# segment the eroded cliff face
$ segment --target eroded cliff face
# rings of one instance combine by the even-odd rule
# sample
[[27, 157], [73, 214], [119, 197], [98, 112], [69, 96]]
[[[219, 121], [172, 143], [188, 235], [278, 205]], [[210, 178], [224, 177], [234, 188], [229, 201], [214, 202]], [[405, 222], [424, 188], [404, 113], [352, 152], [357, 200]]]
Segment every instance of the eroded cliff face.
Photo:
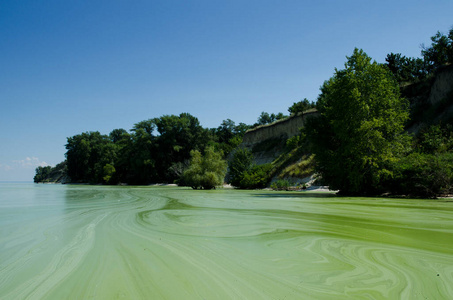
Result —
[[249, 148], [253, 148], [253, 146], [267, 140], [278, 139], [287, 139], [296, 135], [300, 133], [300, 130], [304, 125], [308, 117], [316, 115], [318, 113], [315, 111], [311, 111], [313, 112], [302, 113], [289, 117], [289, 118], [278, 121], [271, 124], [264, 125], [247, 131], [244, 136], [242, 146]]
[[410, 133], [416, 133], [423, 127], [440, 122], [451, 122], [453, 119], [453, 65], [448, 65], [439, 69], [433, 78], [411, 85], [402, 88], [402, 95], [406, 97], [409, 100], [411, 109], [411, 120], [407, 129]]
[[240, 146], [248, 149], [253, 152], [255, 163], [259, 165], [269, 163], [273, 161], [285, 151], [286, 140], [299, 134], [307, 119], [318, 114], [315, 110], [310, 112], [302, 113], [297, 114], [285, 119], [269, 124], [257, 127], [246, 132], [243, 138], [243, 142]]
[[433, 84], [432, 84], [428, 100], [429, 104], [435, 105], [442, 101], [450, 95], [453, 91], [453, 65], [452, 65], [441, 68], [437, 73]]

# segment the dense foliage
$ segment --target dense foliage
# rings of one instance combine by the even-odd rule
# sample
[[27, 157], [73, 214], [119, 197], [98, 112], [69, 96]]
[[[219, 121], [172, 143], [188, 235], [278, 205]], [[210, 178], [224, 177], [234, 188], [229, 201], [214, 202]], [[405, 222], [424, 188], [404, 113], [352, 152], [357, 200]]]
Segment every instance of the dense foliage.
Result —
[[374, 194], [382, 189], [382, 181], [392, 174], [388, 167], [403, 148], [402, 135], [404, 124], [408, 117], [408, 107], [406, 101], [399, 96], [399, 88], [392, 75], [387, 68], [375, 62], [371, 62], [371, 58], [361, 50], [355, 49], [352, 55], [347, 61], [343, 70], [336, 70], [334, 76], [323, 84], [318, 101], [318, 109], [321, 115], [307, 124], [307, 136], [311, 141], [316, 158], [318, 171], [329, 186], [346, 194]]
[[389, 53], [386, 58], [387, 65], [390, 70], [394, 75], [396, 80], [399, 82], [411, 82], [424, 79], [428, 74], [425, 62], [422, 58], [411, 58], [404, 56], [399, 53], [395, 54], [393, 53]]
[[393, 171], [393, 177], [387, 182], [388, 190], [394, 194], [433, 198], [440, 195], [453, 194], [453, 133], [451, 125], [433, 125], [420, 131], [413, 141], [412, 151], [406, 156], [402, 157], [392, 165]]
[[34, 182], [38, 183], [41, 182], [54, 182], [60, 180], [64, 180], [64, 179], [67, 174], [67, 166], [66, 161], [64, 161], [54, 166], [56, 167], [46, 166], [38, 166], [35, 170]]
[[423, 46], [422, 54], [425, 62], [426, 62], [428, 71], [436, 70], [438, 68], [444, 65], [453, 63], [453, 27], [446, 36], [445, 34], [438, 31], [435, 35], [431, 37], [431, 46], [427, 47]]
[[[355, 49], [342, 70], [335, 70], [334, 76], [323, 84], [317, 103], [304, 99], [287, 108], [290, 115], [316, 108], [320, 114], [308, 120], [300, 135], [282, 141], [279, 137], [254, 144], [252, 151], [238, 147], [246, 131], [252, 127], [268, 124], [287, 117], [281, 113], [272, 114], [263, 111], [253, 126], [242, 123], [236, 124], [230, 119], [225, 120], [216, 128], [203, 128], [195, 117], [187, 113], [168, 115], [139, 122], [129, 131], [115, 128], [108, 136], [97, 132], [86, 132], [68, 138], [66, 156], [67, 160], [55, 167], [37, 167], [34, 182], [51, 181], [68, 174], [73, 182], [146, 184], [153, 182], [177, 182], [197, 188], [210, 189], [223, 183], [225, 172], [225, 158], [229, 158], [229, 171], [228, 180], [233, 186], [241, 188], [262, 188], [268, 185], [272, 177], [278, 173], [283, 176], [303, 176], [311, 174], [315, 165], [325, 184], [345, 194], [368, 195], [386, 193], [426, 197], [432, 197], [453, 192], [453, 119], [443, 119], [446, 123], [440, 123], [434, 117], [453, 104], [453, 92], [434, 106], [426, 101], [411, 107], [411, 123], [407, 123], [409, 102], [400, 96], [400, 92], [406, 97], [428, 98], [435, 72], [446, 65], [453, 63], [453, 28], [447, 36], [439, 32], [431, 38], [432, 44], [422, 49], [422, 58], [412, 58], [392, 53], [387, 55], [385, 64], [375, 63], [361, 50]], [[255, 165], [253, 153], [280, 148], [287, 150], [270, 164]], [[404, 132], [404, 125], [417, 123], [424, 124], [416, 136], [411, 136]], [[278, 189], [287, 189], [288, 182], [282, 179], [273, 185]], [[307, 152], [309, 147], [315, 155]]]
[[174, 182], [179, 180], [188, 166], [192, 151], [202, 151], [209, 145], [216, 149], [218, 153], [228, 153], [240, 143], [245, 132], [250, 127], [242, 123], [236, 126], [232, 120], [225, 120], [217, 129], [207, 129], [202, 127], [197, 118], [187, 113], [183, 113], [178, 116], [168, 115], [139, 122], [134, 125], [130, 132], [123, 129], [115, 129], [108, 135], [103, 135], [98, 132], [86, 132], [68, 138], [66, 157], [68, 166], [68, 174], [74, 182], [84, 182], [114, 184], [121, 182], [132, 184], [146, 184], [154, 182]]
[[288, 117], [281, 112], [277, 114], [272, 113], [270, 114], [266, 112], [262, 112], [260, 116], [258, 117], [257, 122], [252, 126], [255, 127], [262, 125], [270, 124], [278, 120], [280, 120]]
[[228, 161], [229, 175], [229, 182], [234, 186], [239, 187], [244, 173], [250, 171], [253, 166], [254, 162], [254, 158], [252, 152], [245, 148], [239, 148], [233, 153], [232, 158]]
[[207, 147], [203, 156], [199, 150], [191, 150], [191, 158], [189, 167], [183, 172], [182, 180], [184, 185], [190, 186], [194, 189], [212, 189], [223, 184], [227, 167], [226, 161], [222, 158], [222, 154], [215, 151], [213, 147]]
[[272, 168], [272, 164], [257, 165], [254, 163], [254, 159], [253, 155], [251, 151], [245, 148], [238, 148], [234, 153], [232, 157], [228, 162], [229, 172], [229, 182], [234, 186], [240, 188], [247, 189], [251, 189], [262, 188], [266, 187], [270, 180], [270, 172]]
[[311, 102], [306, 98], [304, 98], [304, 99], [298, 102], [293, 103], [293, 105], [292, 106], [288, 108], [289, 113], [292, 114], [297, 114], [297, 113], [306, 111], [312, 109], [316, 107], [316, 103], [312, 102]]
[[428, 76], [434, 74], [437, 69], [445, 65], [453, 63], [453, 27], [447, 35], [440, 32], [438, 32], [430, 38], [432, 42], [430, 46], [422, 46], [422, 50], [421, 52], [422, 58], [412, 58], [403, 56], [401, 53], [391, 53], [386, 56], [386, 64], [393, 74], [398, 82], [404, 82], [409, 83], [419, 81], [424, 79]]
[[52, 167], [50, 166], [38, 166], [35, 170], [34, 182], [42, 182], [46, 180], [49, 176], [52, 169]]

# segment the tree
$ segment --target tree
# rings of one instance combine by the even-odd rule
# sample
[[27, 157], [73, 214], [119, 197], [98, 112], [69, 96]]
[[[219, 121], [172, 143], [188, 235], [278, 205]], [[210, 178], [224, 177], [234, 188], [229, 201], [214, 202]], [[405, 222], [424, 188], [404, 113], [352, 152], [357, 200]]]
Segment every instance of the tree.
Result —
[[38, 166], [35, 170], [34, 182], [36, 183], [45, 181], [47, 180], [52, 168], [51, 166]]
[[218, 139], [219, 144], [220, 143], [228, 143], [229, 140], [234, 137], [235, 133], [235, 122], [230, 119], [228, 119], [222, 121], [221, 125], [217, 128], [215, 133]]
[[103, 181], [104, 171], [103, 169], [105, 165], [113, 163], [115, 155], [115, 149], [113, 143], [108, 136], [102, 135], [97, 131], [95, 132], [86, 132], [69, 138], [65, 148], [67, 149], [66, 156], [67, 160], [68, 174], [73, 182], [86, 182], [99, 183]]
[[396, 159], [398, 152], [404, 150], [402, 135], [404, 123], [408, 118], [408, 103], [400, 97], [398, 85], [389, 70], [384, 66], [371, 61], [371, 59], [363, 50], [355, 49], [351, 57], [348, 57], [343, 70], [335, 70], [335, 75], [323, 84], [318, 101], [319, 117], [312, 118], [307, 124], [306, 129], [307, 136], [311, 143], [316, 156], [317, 168], [323, 179], [331, 188], [346, 194], [374, 194], [382, 190], [382, 181], [391, 176], [390, 163]]
[[234, 153], [231, 159], [228, 163], [229, 173], [229, 182], [234, 186], [238, 187], [241, 185], [241, 181], [245, 173], [251, 170], [254, 165], [254, 160], [253, 155], [249, 149], [243, 148], [238, 148]]
[[162, 180], [169, 182], [173, 182], [179, 178], [178, 174], [170, 172], [174, 164], [180, 164], [190, 159], [190, 154], [191, 150], [204, 150], [209, 140], [209, 131], [201, 126], [197, 118], [187, 113], [182, 113], [178, 116], [172, 115], [165, 115], [159, 118], [151, 119], [156, 126], [159, 135], [156, 139], [158, 151], [156, 153], [156, 169], [158, 173], [158, 177]]
[[272, 118], [270, 114], [266, 112], [263, 111], [258, 118], [257, 123], [257, 125], [262, 125], [269, 124], [275, 121], [275, 118]]
[[393, 53], [389, 53], [386, 58], [387, 66], [394, 75], [396, 80], [399, 82], [412, 82], [416, 80], [421, 80], [425, 78], [427, 74], [427, 70], [425, 64], [423, 60], [419, 58], [409, 58], [399, 53], [395, 54]]
[[113, 165], [109, 164], [106, 164], [103, 168], [104, 174], [103, 178], [104, 182], [108, 184], [112, 183], [112, 179], [114, 176], [116, 171]]
[[293, 103], [293, 105], [292, 106], [288, 108], [289, 113], [292, 114], [296, 114], [300, 112], [303, 112], [310, 109], [315, 108], [315, 106], [316, 106], [314, 102], [310, 102], [307, 98], [304, 98], [304, 99], [298, 102]]
[[277, 120], [283, 119], [287, 117], [282, 113], [281, 112], [277, 114], [277, 115], [273, 113], [271, 114], [268, 113], [263, 111], [258, 118], [256, 124], [254, 124], [254, 127], [261, 125], [264, 125], [272, 123], [276, 121]]
[[129, 133], [124, 129], [114, 129], [109, 135], [110, 140], [115, 144], [121, 142], [121, 141], [129, 136]]
[[439, 67], [448, 63], [453, 63], [453, 27], [449, 32], [448, 36], [443, 34], [439, 31], [433, 36], [431, 38], [432, 43], [430, 47], [426, 47], [422, 44], [422, 54], [426, 63], [428, 64], [429, 71], [435, 70]]
[[222, 151], [226, 158], [230, 153], [230, 152], [236, 148], [240, 144], [245, 133], [245, 132], [251, 127], [243, 123], [239, 123], [238, 125], [235, 125], [235, 122], [230, 119], [226, 119], [228, 120], [223, 120], [220, 126], [216, 128], [211, 129], [212, 143], [218, 151]]
[[212, 189], [222, 184], [225, 176], [227, 164], [222, 158], [222, 154], [214, 151], [214, 147], [207, 147], [203, 156], [199, 150], [191, 150], [191, 158], [189, 167], [186, 170], [183, 175], [183, 182], [194, 189], [202, 188], [205, 189]]
[[127, 159], [123, 163], [119, 165], [126, 176], [125, 178], [126, 182], [134, 184], [148, 184], [158, 178], [156, 167], [156, 163], [158, 150], [157, 149], [157, 137], [152, 133], [155, 127], [153, 123], [148, 121], [143, 121], [134, 125], [132, 131], [133, 133], [129, 140], [124, 140], [125, 144], [124, 147], [120, 148], [118, 158], [121, 159]]

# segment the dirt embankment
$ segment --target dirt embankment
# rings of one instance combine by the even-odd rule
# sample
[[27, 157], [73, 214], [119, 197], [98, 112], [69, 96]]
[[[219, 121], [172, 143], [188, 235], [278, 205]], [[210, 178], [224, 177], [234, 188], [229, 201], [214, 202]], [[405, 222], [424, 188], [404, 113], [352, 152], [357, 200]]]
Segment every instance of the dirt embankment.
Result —
[[314, 111], [302, 113], [297, 114], [285, 119], [270, 124], [259, 126], [258, 127], [247, 131], [244, 136], [242, 145], [248, 148], [252, 148], [253, 146], [258, 144], [264, 141], [274, 139], [286, 139], [294, 136], [300, 133], [300, 130], [304, 125], [308, 117], [318, 114], [315, 110]]
[[287, 139], [299, 134], [302, 127], [304, 127], [307, 118], [318, 114], [316, 110], [306, 112], [293, 115], [288, 118], [274, 122], [270, 124], [259, 126], [253, 129], [249, 130], [245, 133], [241, 147], [251, 150], [254, 156], [255, 163], [259, 165], [269, 163], [273, 161], [284, 152]]

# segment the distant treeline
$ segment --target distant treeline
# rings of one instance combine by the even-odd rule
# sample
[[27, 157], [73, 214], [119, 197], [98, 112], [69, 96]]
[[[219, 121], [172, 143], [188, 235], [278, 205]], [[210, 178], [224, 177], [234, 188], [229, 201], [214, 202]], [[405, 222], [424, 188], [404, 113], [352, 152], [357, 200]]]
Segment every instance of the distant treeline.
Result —
[[[72, 183], [96, 183], [113, 184], [124, 183], [138, 185], [158, 182], [169, 183], [179, 182], [182, 178], [183, 172], [188, 168], [192, 149], [204, 154], [206, 149], [213, 149], [225, 158], [242, 142], [242, 138], [247, 130], [258, 126], [267, 124], [288, 117], [281, 112], [277, 114], [262, 112], [253, 125], [242, 123], [237, 124], [230, 119], [223, 120], [217, 128], [205, 128], [201, 126], [197, 118], [188, 113], [182, 113], [178, 115], [168, 115], [139, 122], [129, 131], [122, 129], [115, 129], [106, 136], [97, 131], [85, 132], [68, 138], [66, 146], [66, 160], [55, 167], [37, 167], [34, 182], [51, 182], [62, 178], [62, 174], [67, 175]], [[295, 103], [287, 111], [292, 114], [314, 107], [314, 103], [305, 99]]]
[[[345, 194], [362, 195], [374, 195], [386, 193], [430, 197], [453, 192], [453, 119], [442, 119], [442, 124], [434, 118], [439, 109], [450, 107], [453, 103], [453, 92], [441, 101], [441, 106], [429, 107], [429, 103], [414, 106], [402, 96], [417, 98], [422, 93], [429, 91], [432, 80], [439, 69], [453, 62], [453, 29], [446, 35], [439, 32], [431, 38], [432, 44], [421, 51], [422, 58], [408, 58], [399, 53], [389, 53], [384, 64], [375, 63], [363, 50], [355, 49], [353, 55], [347, 58], [344, 69], [335, 71], [334, 75], [321, 86], [321, 92], [316, 102], [307, 99], [294, 103], [288, 110], [290, 114], [314, 108], [318, 109], [319, 115], [311, 120], [299, 135], [289, 141], [293, 148], [304, 147], [314, 154], [315, 169], [325, 184]], [[208, 161], [217, 161], [218, 157], [212, 151], [225, 158], [239, 145], [246, 130], [256, 126], [267, 124], [286, 117], [283, 113], [273, 114], [263, 112], [254, 125], [238, 124], [229, 119], [223, 121], [219, 127], [210, 129], [202, 127], [197, 118], [187, 113], [168, 115], [139, 122], [130, 131], [115, 129], [108, 135], [103, 135], [98, 132], [86, 132], [68, 138], [66, 146], [66, 171], [72, 182], [145, 184], [155, 182], [177, 182], [183, 179], [184, 170], [191, 170], [186, 174], [199, 174], [203, 168], [189, 167], [190, 158], [201, 166]], [[271, 166], [254, 166], [250, 154], [240, 150], [230, 161], [231, 180], [241, 187], [262, 187], [268, 183]], [[35, 178], [36, 182], [47, 180], [45, 174], [53, 170], [39, 167]], [[416, 135], [408, 134], [405, 129], [416, 122], [421, 124]], [[407, 87], [418, 83], [411, 93], [407, 93]], [[308, 154], [306, 150], [292, 153]]]
[[249, 127], [241, 122], [238, 126], [232, 120], [226, 120], [216, 129], [207, 129], [202, 127], [197, 118], [187, 113], [183, 113], [178, 116], [174, 115], [168, 115], [139, 122], [134, 125], [130, 132], [123, 129], [115, 129], [108, 135], [103, 135], [98, 132], [87, 132], [67, 138], [66, 150], [67, 170], [72, 182], [85, 182], [114, 184], [118, 183], [139, 184], [147, 184], [155, 182], [165, 182], [172, 183], [180, 178], [189, 161], [191, 150], [204, 151], [207, 146], [211, 146], [226, 155], [240, 143], [243, 135]]

